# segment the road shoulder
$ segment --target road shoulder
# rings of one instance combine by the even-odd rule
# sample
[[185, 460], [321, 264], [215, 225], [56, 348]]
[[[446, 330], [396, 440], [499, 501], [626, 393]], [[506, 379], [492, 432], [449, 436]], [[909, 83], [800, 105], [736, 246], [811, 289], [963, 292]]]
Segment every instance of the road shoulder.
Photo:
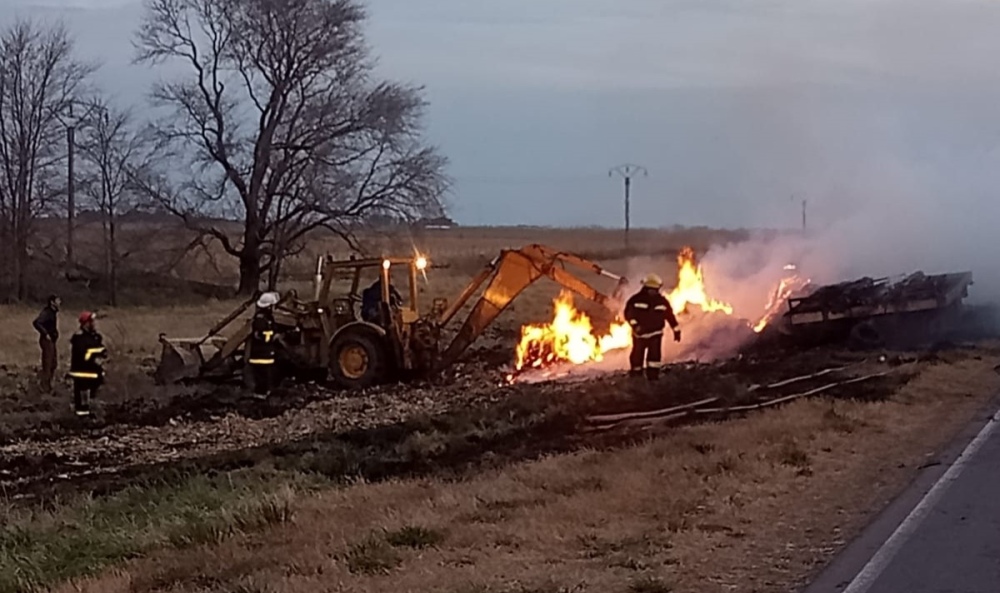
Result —
[[927, 514], [948, 495], [948, 486], [960, 477], [960, 472], [988, 438], [996, 438], [996, 428], [1000, 420], [1000, 394], [997, 394], [982, 408], [951, 443], [920, 469], [909, 486], [881, 512], [861, 534], [845, 547], [827, 567], [804, 589], [801, 593], [864, 593], [869, 590], [898, 552], [921, 525]]

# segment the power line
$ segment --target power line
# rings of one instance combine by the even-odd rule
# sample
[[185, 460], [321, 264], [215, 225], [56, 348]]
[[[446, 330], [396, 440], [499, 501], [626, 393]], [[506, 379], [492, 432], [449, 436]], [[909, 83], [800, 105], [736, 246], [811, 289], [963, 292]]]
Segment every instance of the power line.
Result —
[[511, 176], [507, 177], [491, 176], [457, 176], [453, 177], [454, 181], [461, 183], [481, 184], [490, 185], [505, 185], [559, 183], [591, 182], [595, 180], [597, 176], [574, 175], [576, 176], [533, 176], [517, 177]]

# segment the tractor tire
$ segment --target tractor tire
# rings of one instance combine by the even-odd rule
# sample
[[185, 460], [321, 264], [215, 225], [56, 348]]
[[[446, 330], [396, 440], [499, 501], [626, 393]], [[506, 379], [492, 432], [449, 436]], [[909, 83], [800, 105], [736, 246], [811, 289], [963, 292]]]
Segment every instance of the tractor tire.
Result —
[[336, 386], [346, 389], [363, 389], [385, 380], [387, 372], [387, 358], [384, 346], [378, 337], [366, 332], [350, 332], [335, 338], [330, 347], [330, 374]]

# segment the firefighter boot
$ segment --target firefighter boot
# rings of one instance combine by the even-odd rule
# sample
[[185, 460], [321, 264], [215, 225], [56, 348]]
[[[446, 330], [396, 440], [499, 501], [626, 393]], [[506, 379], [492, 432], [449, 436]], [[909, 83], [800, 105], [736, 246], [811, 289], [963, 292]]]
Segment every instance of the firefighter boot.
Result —
[[90, 401], [91, 390], [76, 384], [74, 387], [74, 409], [76, 416], [91, 416]]

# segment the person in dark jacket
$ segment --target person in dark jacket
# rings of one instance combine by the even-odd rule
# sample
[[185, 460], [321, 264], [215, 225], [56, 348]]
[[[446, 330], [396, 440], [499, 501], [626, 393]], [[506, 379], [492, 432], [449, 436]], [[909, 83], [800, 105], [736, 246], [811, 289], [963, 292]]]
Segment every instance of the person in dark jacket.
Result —
[[61, 303], [60, 298], [54, 294], [48, 297], [47, 303], [33, 322], [33, 328], [39, 333], [39, 342], [41, 353], [41, 366], [39, 376], [40, 389], [47, 394], [52, 391], [52, 383], [57, 366], [57, 354], [56, 343], [59, 336], [58, 327], [58, 314]]
[[74, 390], [74, 403], [76, 414], [80, 416], [90, 415], [90, 400], [95, 397], [104, 380], [104, 370], [101, 362], [108, 356], [102, 337], [97, 331], [95, 325], [95, 315], [88, 310], [79, 315], [80, 330], [71, 337], [71, 357], [70, 376], [73, 380]]
[[[362, 292], [362, 319], [371, 323], [379, 323], [380, 319], [382, 292], [382, 276]], [[389, 286], [390, 298], [390, 305], [395, 308], [402, 307], [402, 297], [393, 284], [391, 282]]]
[[273, 310], [280, 300], [279, 294], [272, 292], [262, 294], [256, 304], [256, 310], [251, 322], [251, 334], [249, 342], [249, 350], [246, 361], [250, 365], [255, 394], [264, 396], [268, 395], [272, 389], [275, 377], [274, 372], [276, 361], [275, 324]]
[[670, 324], [675, 342], [680, 342], [681, 336], [678, 322], [668, 300], [661, 293], [662, 281], [656, 274], [650, 274], [644, 280], [642, 288], [626, 302], [625, 317], [632, 329], [633, 343], [630, 355], [630, 375], [641, 376], [644, 370], [647, 380], [658, 380], [662, 363], [662, 339], [665, 326]]

